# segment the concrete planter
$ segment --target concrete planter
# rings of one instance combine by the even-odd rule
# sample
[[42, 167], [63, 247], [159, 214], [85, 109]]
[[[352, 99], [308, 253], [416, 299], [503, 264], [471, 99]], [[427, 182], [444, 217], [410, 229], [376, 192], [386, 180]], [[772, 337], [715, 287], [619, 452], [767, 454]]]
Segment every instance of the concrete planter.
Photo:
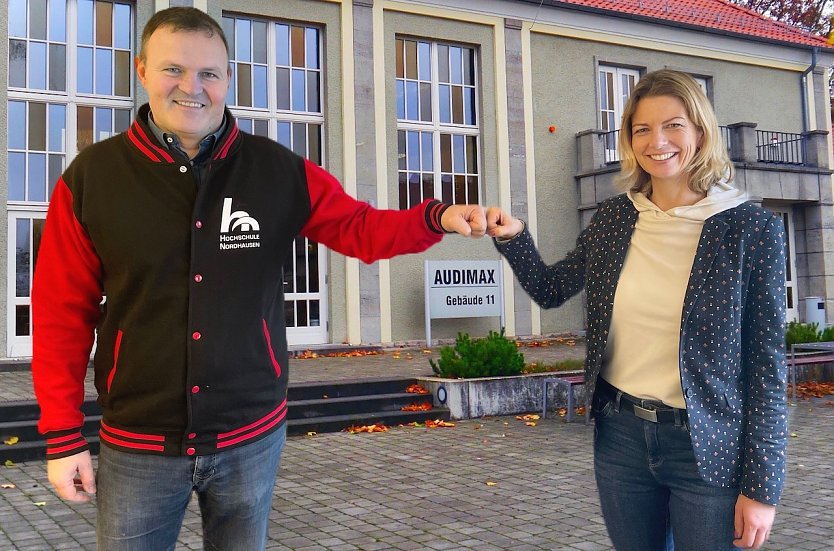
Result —
[[[543, 398], [542, 394], [543, 384], [542, 379], [546, 377], [576, 375], [582, 374], [582, 371], [565, 371], [567, 372], [531, 374], [515, 376], [463, 379], [450, 379], [435, 377], [418, 377], [419, 383], [431, 392], [435, 406], [449, 408], [452, 419], [467, 419], [485, 416], [510, 415], [532, 412], [541, 413]], [[565, 392], [559, 385], [550, 385], [548, 399], [548, 403], [556, 407], [564, 407], [568, 401]], [[578, 385], [573, 391], [577, 405], [585, 404], [586, 394], [585, 385]]]

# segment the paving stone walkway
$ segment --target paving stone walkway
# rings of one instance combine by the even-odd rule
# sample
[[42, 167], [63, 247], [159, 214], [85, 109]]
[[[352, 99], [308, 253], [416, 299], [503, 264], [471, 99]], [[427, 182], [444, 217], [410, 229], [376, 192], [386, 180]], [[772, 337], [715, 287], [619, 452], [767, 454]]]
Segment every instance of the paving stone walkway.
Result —
[[[549, 418], [532, 427], [510, 416], [458, 422], [454, 428], [393, 428], [386, 433], [364, 434], [337, 433], [289, 438], [275, 488], [268, 549], [307, 551], [476, 549], [480, 551], [501, 550], [610, 550], [611, 546], [600, 515], [592, 467], [592, 427]], [[790, 407], [789, 477], [767, 551], [834, 551], [834, 402], [817, 400]], [[29, 462], [5, 468], [0, 461], [0, 485], [13, 484], [15, 488], [0, 488], [0, 550], [94, 550], [95, 507], [91, 505], [67, 505], [46, 488], [45, 462]], [[377, 377], [376, 370], [401, 371], [424, 360], [407, 360], [401, 350], [396, 361], [390, 351], [381, 356], [327, 359], [328, 379], [338, 373]], [[202, 548], [199, 516], [193, 502], [186, 516], [176, 551]], [[581, 346], [523, 350], [526, 355], [582, 355]], [[296, 375], [315, 379], [318, 360], [295, 360], [291, 365]]]

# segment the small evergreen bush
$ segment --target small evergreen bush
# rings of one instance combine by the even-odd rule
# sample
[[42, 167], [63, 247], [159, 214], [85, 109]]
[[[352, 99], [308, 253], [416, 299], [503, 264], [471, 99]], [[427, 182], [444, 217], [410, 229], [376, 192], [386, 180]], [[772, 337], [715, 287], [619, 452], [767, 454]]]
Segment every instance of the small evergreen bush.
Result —
[[447, 378], [467, 378], [520, 375], [524, 368], [524, 358], [513, 341], [505, 338], [503, 327], [500, 333], [491, 330], [486, 338], [472, 339], [467, 333], [458, 333], [454, 347], [446, 346], [441, 348], [439, 361], [430, 360], [433, 371], [437, 376]]
[[820, 335], [817, 323], [808, 324], [792, 321], [787, 324], [786, 339], [786, 343], [789, 348], [793, 344], [814, 342], [818, 342]]
[[786, 343], [789, 348], [793, 344], [834, 341], [834, 326], [826, 327], [824, 330], [820, 331], [817, 323], [806, 324], [795, 321], [792, 321], [787, 324], [786, 339]]

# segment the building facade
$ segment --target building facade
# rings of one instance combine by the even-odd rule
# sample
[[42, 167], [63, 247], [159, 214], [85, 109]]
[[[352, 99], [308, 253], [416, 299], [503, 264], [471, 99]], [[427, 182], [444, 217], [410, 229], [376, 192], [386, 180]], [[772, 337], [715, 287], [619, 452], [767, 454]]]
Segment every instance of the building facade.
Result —
[[[786, 300], [790, 317], [804, 319], [803, 298], [818, 297], [834, 317], [834, 223], [828, 73], [834, 54], [825, 41], [715, 0], [692, 4], [631, 2], [491, 0], [405, 1], [379, 0], [154, 0], [7, 0], [0, 8], [5, 29], [0, 114], [6, 145], [0, 152], [0, 189], [8, 203], [0, 213], [0, 257], [8, 269], [0, 284], [0, 356], [23, 359], [31, 355], [30, 286], [49, 196], [59, 174], [84, 146], [124, 130], [146, 97], [132, 70], [141, 30], [154, 11], [175, 5], [194, 5], [221, 21], [229, 42], [233, 77], [227, 101], [242, 130], [271, 137], [321, 165], [338, 177], [350, 194], [379, 208], [402, 209], [428, 198], [503, 206], [527, 221], [546, 259], [554, 262], [567, 252], [600, 201], [614, 193], [613, 180], [618, 168], [616, 140], [622, 106], [641, 74], [666, 67], [689, 72], [703, 86], [713, 103], [738, 174], [735, 183], [766, 208], [782, 213], [788, 232], [790, 266]], [[474, 241], [452, 236], [428, 252], [365, 265], [300, 237], [285, 264], [288, 334], [291, 346], [398, 342], [425, 339], [423, 265], [426, 260], [498, 260], [489, 240]], [[584, 313], [579, 297], [557, 310], [540, 311], [515, 283], [504, 265], [505, 326], [509, 335], [535, 335], [582, 330]], [[448, 338], [463, 330], [477, 336], [499, 327], [497, 318], [433, 320], [432, 337]]]

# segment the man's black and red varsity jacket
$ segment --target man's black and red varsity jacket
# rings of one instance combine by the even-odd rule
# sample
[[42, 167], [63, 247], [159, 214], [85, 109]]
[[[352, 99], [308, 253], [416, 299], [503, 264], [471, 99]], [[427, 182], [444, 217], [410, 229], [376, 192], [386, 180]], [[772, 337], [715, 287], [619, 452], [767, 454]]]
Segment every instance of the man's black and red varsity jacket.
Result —
[[157, 142], [147, 125], [148, 106], [144, 106], [129, 131], [82, 150], [56, 185], [40, 245], [32, 293], [34, 347], [32, 368], [36, 394], [42, 411], [38, 429], [48, 437], [48, 459], [68, 456], [88, 449], [80, 430], [83, 420], [84, 378], [96, 333], [95, 382], [103, 412], [101, 443], [124, 451], [170, 455], [201, 455], [239, 446], [266, 436], [285, 422], [288, 378], [282, 267], [295, 236], [303, 235], [339, 252], [367, 262], [425, 250], [443, 237], [439, 221], [444, 205], [433, 200], [406, 211], [379, 211], [348, 196], [333, 176], [271, 140], [241, 133], [227, 110], [227, 129], [218, 142], [199, 186], [189, 163], [177, 159]]

